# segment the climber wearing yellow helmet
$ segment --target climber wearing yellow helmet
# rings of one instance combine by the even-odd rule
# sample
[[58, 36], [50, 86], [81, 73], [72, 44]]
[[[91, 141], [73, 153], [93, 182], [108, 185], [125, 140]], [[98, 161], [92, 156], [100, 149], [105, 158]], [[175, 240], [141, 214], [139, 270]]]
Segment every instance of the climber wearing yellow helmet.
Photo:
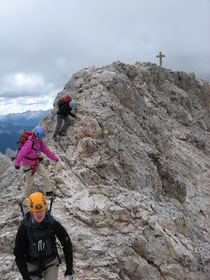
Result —
[[58, 279], [58, 268], [60, 259], [56, 247], [56, 237], [58, 238], [63, 248], [66, 264], [65, 276], [71, 276], [73, 280], [74, 271], [73, 270], [73, 256], [71, 240], [65, 228], [57, 221], [52, 216], [47, 209], [48, 204], [44, 195], [40, 192], [35, 192], [30, 195], [28, 199], [28, 207], [30, 211], [26, 214], [17, 232], [14, 251], [15, 259], [18, 268], [24, 280], [33, 280], [37, 279], [54, 280]]

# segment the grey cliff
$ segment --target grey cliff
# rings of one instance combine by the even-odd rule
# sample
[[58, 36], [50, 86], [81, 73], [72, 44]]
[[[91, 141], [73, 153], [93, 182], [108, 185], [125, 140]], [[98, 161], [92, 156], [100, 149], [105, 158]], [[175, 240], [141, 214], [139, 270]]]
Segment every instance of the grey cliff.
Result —
[[[53, 215], [66, 226], [74, 245], [74, 264], [77, 280], [210, 280], [210, 274], [210, 135], [210, 83], [196, 78], [194, 74], [174, 71], [160, 67], [155, 64], [138, 62], [132, 66], [118, 62], [108, 66], [87, 68], [75, 73], [55, 99], [52, 114], [45, 116], [40, 125], [46, 129], [45, 141], [52, 151], [59, 157], [60, 161], [55, 163], [45, 158], [44, 163], [49, 173], [57, 197], [53, 207]], [[13, 164], [7, 156], [0, 155], [0, 200], [1, 204], [0, 241], [0, 278], [6, 280], [21, 279], [14, 262], [12, 253], [16, 231], [22, 218], [17, 202], [24, 184], [23, 173], [14, 170]], [[56, 121], [56, 104], [58, 99], [68, 94], [81, 104], [76, 113], [81, 117], [81, 121], [72, 120], [66, 137], [61, 137], [56, 143], [51, 139]], [[43, 181], [36, 175], [36, 187], [40, 188]], [[63, 273], [64, 263], [59, 274]]]

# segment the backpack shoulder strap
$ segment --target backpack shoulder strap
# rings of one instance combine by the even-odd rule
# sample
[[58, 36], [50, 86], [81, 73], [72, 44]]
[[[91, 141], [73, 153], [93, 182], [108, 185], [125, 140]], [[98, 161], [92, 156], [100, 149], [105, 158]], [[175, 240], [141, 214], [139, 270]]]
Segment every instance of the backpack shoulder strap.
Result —
[[31, 138], [32, 139], [27, 139], [33, 142], [32, 145], [31, 149], [33, 149], [35, 141]]
[[[37, 145], [34, 139], [32, 138], [27, 140], [31, 140], [33, 143], [31, 149], [35, 148], [34, 147], [34, 144]], [[40, 147], [39, 152], [43, 151], [42, 150], [42, 140], [40, 143]]]
[[22, 223], [26, 226], [30, 226], [32, 222], [31, 218], [31, 214], [32, 213], [28, 212], [24, 215], [23, 221], [22, 219]]

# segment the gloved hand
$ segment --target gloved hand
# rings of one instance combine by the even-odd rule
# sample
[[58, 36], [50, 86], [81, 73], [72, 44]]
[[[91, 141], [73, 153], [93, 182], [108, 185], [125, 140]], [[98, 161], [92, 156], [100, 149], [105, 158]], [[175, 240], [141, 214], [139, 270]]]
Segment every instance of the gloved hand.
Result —
[[20, 169], [20, 166], [15, 166], [16, 171], [17, 170]]
[[74, 275], [74, 271], [73, 268], [67, 268], [64, 275], [67, 276], [73, 276]]

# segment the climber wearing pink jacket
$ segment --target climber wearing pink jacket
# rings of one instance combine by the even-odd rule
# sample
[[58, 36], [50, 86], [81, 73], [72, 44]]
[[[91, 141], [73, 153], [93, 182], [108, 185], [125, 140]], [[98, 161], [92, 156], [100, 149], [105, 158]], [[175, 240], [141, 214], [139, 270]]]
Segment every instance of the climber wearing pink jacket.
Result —
[[49, 158], [55, 161], [59, 161], [58, 157], [53, 154], [47, 146], [42, 139], [45, 133], [44, 129], [41, 127], [37, 127], [34, 131], [34, 135], [28, 137], [28, 139], [23, 146], [19, 152], [16, 159], [15, 164], [15, 169], [19, 169], [22, 160], [23, 170], [25, 175], [26, 181], [25, 189], [23, 195], [25, 199], [33, 192], [34, 178], [34, 173], [37, 172], [43, 178], [44, 184], [44, 191], [48, 197], [53, 195], [53, 190], [51, 185], [50, 180], [45, 168], [40, 162], [39, 156], [42, 152]]

